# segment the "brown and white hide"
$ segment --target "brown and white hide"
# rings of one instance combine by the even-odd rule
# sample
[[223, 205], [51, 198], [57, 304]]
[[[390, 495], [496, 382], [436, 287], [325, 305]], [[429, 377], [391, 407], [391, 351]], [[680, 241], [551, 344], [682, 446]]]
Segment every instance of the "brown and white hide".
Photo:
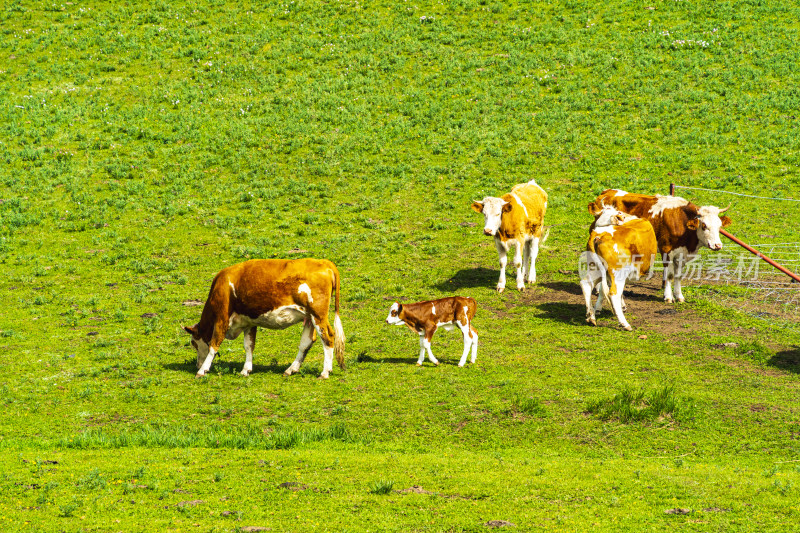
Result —
[[729, 216], [719, 216], [731, 206], [723, 209], [711, 205], [698, 207], [682, 197], [656, 195], [652, 196], [633, 193], [615, 189], [609, 189], [602, 192], [588, 207], [590, 213], [595, 215], [607, 205], [650, 222], [654, 230], [664, 266], [664, 300], [670, 304], [675, 300], [681, 302], [685, 301], [681, 289], [681, 283], [684, 273], [684, 265], [695, 258], [701, 247], [706, 247], [713, 251], [721, 250], [723, 246], [720, 237], [720, 229], [731, 224]]
[[[581, 278], [580, 283], [586, 306], [586, 319], [589, 324], [596, 325], [596, 314], [602, 310], [603, 300], [608, 301], [622, 327], [627, 330], [632, 329], [623, 313], [623, 301], [622, 297], [626, 281], [630, 278], [636, 279], [648, 273], [657, 250], [655, 233], [651, 224], [646, 220], [633, 217], [619, 224], [597, 226], [591, 231], [586, 249], [581, 258]], [[591, 306], [591, 292], [599, 284], [600, 288], [595, 306]]]
[[440, 363], [433, 355], [431, 349], [431, 339], [439, 327], [448, 330], [458, 328], [462, 332], [464, 343], [463, 353], [458, 366], [463, 367], [467, 361], [467, 356], [471, 348], [471, 363], [475, 363], [477, 355], [478, 335], [472, 324], [477, 308], [476, 300], [468, 297], [455, 296], [435, 300], [404, 304], [394, 302], [385, 321], [393, 325], [405, 325], [419, 335], [420, 350], [417, 365], [422, 365], [426, 352], [430, 361], [436, 366]]
[[508, 250], [513, 243], [517, 246], [513, 261], [516, 272], [516, 288], [523, 292], [526, 282], [535, 283], [536, 279], [535, 261], [538, 255], [539, 247], [547, 238], [544, 226], [544, 218], [547, 207], [548, 194], [532, 179], [527, 183], [515, 185], [510, 192], [500, 197], [486, 197], [481, 201], [474, 201], [471, 206], [473, 210], [485, 216], [484, 234], [493, 237], [499, 255], [500, 275], [496, 290], [501, 293], [506, 287], [506, 270]]
[[[284, 374], [290, 375], [298, 371], [318, 334], [322, 339], [324, 358], [321, 378], [328, 378], [332, 368], [334, 355], [340, 367], [344, 369], [344, 348], [345, 338], [339, 314], [340, 276], [337, 267], [330, 261], [310, 259], [293, 260], [271, 259], [256, 259], [230, 266], [220, 271], [214, 278], [199, 321], [195, 326], [183, 328], [193, 337], [191, 342], [197, 353], [197, 377], [204, 376], [209, 370], [223, 340], [236, 338], [243, 332], [246, 360], [241, 375], [248, 376], [252, 370], [252, 356], [258, 326], [269, 329], [284, 329], [299, 322], [304, 325], [297, 357]], [[329, 308], [332, 292], [335, 296], [335, 313], [333, 327], [328, 320]]]

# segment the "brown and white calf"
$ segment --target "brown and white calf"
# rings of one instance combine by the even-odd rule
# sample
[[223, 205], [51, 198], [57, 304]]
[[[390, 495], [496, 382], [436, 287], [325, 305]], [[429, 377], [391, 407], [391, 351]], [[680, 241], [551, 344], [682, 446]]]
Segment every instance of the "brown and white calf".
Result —
[[[581, 256], [581, 287], [586, 303], [586, 321], [592, 325], [596, 325], [595, 314], [601, 312], [604, 299], [609, 302], [619, 322], [629, 332], [632, 328], [624, 316], [622, 296], [627, 279], [632, 278], [637, 279], [648, 272], [657, 250], [657, 243], [654, 229], [648, 221], [628, 215], [616, 216], [613, 209], [606, 207], [598, 217], [595, 227], [591, 230], [586, 250]], [[591, 292], [599, 283], [600, 287], [595, 307], [591, 306]]]
[[[260, 260], [256, 259], [230, 266], [220, 271], [214, 279], [199, 322], [192, 327], [183, 327], [193, 337], [191, 342], [197, 353], [197, 377], [204, 376], [209, 370], [223, 340], [236, 338], [243, 332], [246, 360], [241, 374], [247, 376], [252, 370], [252, 356], [258, 326], [269, 329], [284, 329], [301, 321], [304, 325], [297, 357], [284, 375], [290, 375], [298, 371], [316, 338], [315, 331], [322, 338], [324, 357], [321, 378], [328, 378], [335, 357], [340, 367], [344, 370], [344, 333], [339, 315], [340, 275], [335, 265], [328, 260], [306, 259], [288, 260], [274, 259]], [[328, 318], [331, 292], [335, 292], [335, 316], [332, 328]]]
[[419, 335], [420, 349], [417, 365], [422, 365], [426, 351], [430, 360], [435, 366], [440, 363], [433, 355], [431, 349], [431, 341], [434, 334], [440, 327], [448, 331], [457, 327], [461, 330], [464, 340], [464, 350], [458, 366], [463, 368], [471, 347], [471, 362], [475, 363], [477, 355], [478, 335], [472, 324], [477, 308], [476, 300], [468, 297], [455, 296], [434, 300], [407, 304], [393, 303], [386, 320], [387, 324], [398, 325], [405, 325]]
[[[695, 258], [701, 246], [716, 251], [721, 250], [723, 245], [720, 238], [720, 229], [731, 224], [730, 218], [720, 215], [730, 207], [722, 209], [715, 206], [698, 206], [681, 197], [657, 195], [653, 196], [631, 193], [615, 189], [604, 190], [589, 206], [589, 213], [596, 214], [605, 205], [649, 221], [653, 227], [664, 266], [664, 300], [670, 304], [676, 299], [680, 302], [685, 301], [681, 289], [681, 283], [684, 273], [684, 265]], [[674, 280], [674, 293], [671, 285]]]
[[481, 201], [474, 201], [471, 206], [473, 210], [485, 216], [484, 234], [494, 237], [500, 264], [500, 276], [496, 291], [501, 292], [505, 289], [506, 277], [507, 254], [510, 246], [516, 243], [516, 251], [513, 262], [516, 269], [516, 285], [518, 290], [524, 291], [526, 281], [532, 283], [536, 281], [535, 263], [540, 245], [546, 238], [543, 225], [547, 204], [548, 194], [533, 180], [527, 183], [515, 185], [510, 192], [500, 197], [486, 197]]

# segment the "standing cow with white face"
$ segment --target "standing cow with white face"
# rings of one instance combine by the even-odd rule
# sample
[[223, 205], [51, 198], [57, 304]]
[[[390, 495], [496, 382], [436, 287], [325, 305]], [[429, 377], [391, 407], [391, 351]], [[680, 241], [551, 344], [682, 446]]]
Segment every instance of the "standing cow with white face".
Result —
[[664, 298], [667, 303], [672, 303], [675, 299], [680, 302], [685, 301], [681, 288], [685, 265], [696, 257], [701, 247], [706, 247], [714, 251], [721, 250], [723, 246], [720, 237], [720, 229], [731, 224], [730, 218], [722, 215], [728, 208], [721, 209], [715, 206], [698, 206], [681, 197], [657, 195], [653, 196], [632, 193], [615, 189], [609, 189], [602, 192], [588, 207], [590, 213], [597, 216], [604, 206], [611, 206], [620, 211], [633, 215], [650, 222], [654, 229], [658, 246], [664, 265]]
[[543, 223], [547, 205], [548, 194], [532, 179], [529, 183], [515, 185], [510, 192], [500, 197], [486, 197], [481, 201], [474, 201], [471, 206], [473, 210], [485, 216], [484, 234], [493, 237], [499, 255], [500, 275], [496, 290], [501, 293], [506, 287], [506, 270], [508, 250], [512, 244], [517, 244], [513, 262], [516, 272], [516, 288], [523, 292], [526, 282], [535, 283], [536, 279], [535, 261], [538, 255], [539, 247], [546, 239]]

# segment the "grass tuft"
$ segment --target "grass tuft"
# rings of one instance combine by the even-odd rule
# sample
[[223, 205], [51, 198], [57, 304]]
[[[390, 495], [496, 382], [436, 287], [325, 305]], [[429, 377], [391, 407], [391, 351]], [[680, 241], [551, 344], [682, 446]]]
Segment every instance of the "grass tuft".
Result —
[[599, 399], [588, 402], [586, 410], [602, 420], [609, 420], [616, 419], [623, 423], [638, 422], [653, 422], [669, 418], [673, 420], [688, 420], [693, 412], [693, 407], [690, 401], [676, 396], [674, 384], [666, 384], [648, 393], [641, 389], [637, 391], [627, 387], [609, 399]]
[[394, 485], [394, 481], [384, 480], [373, 481], [369, 486], [369, 493], [379, 495], [384, 495], [389, 494], [392, 490]]

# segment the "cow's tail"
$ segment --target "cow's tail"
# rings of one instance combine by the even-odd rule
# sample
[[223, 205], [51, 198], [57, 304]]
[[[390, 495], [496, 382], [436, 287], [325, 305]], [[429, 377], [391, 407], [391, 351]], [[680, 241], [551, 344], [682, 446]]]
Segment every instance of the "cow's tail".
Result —
[[539, 245], [540, 245], [544, 244], [549, 236], [551, 226], [540, 226], [540, 240]]
[[334, 272], [335, 304], [334, 331], [334, 354], [338, 364], [343, 371], [346, 368], [344, 356], [345, 348], [345, 335], [339, 313], [340, 303], [340, 276], [337, 268]]
[[607, 278], [608, 272], [604, 271], [601, 276], [601, 285], [604, 301], [605, 305], [606, 303], [613, 311], [613, 306], [611, 302], [609, 292], [611, 291], [607, 282]]

